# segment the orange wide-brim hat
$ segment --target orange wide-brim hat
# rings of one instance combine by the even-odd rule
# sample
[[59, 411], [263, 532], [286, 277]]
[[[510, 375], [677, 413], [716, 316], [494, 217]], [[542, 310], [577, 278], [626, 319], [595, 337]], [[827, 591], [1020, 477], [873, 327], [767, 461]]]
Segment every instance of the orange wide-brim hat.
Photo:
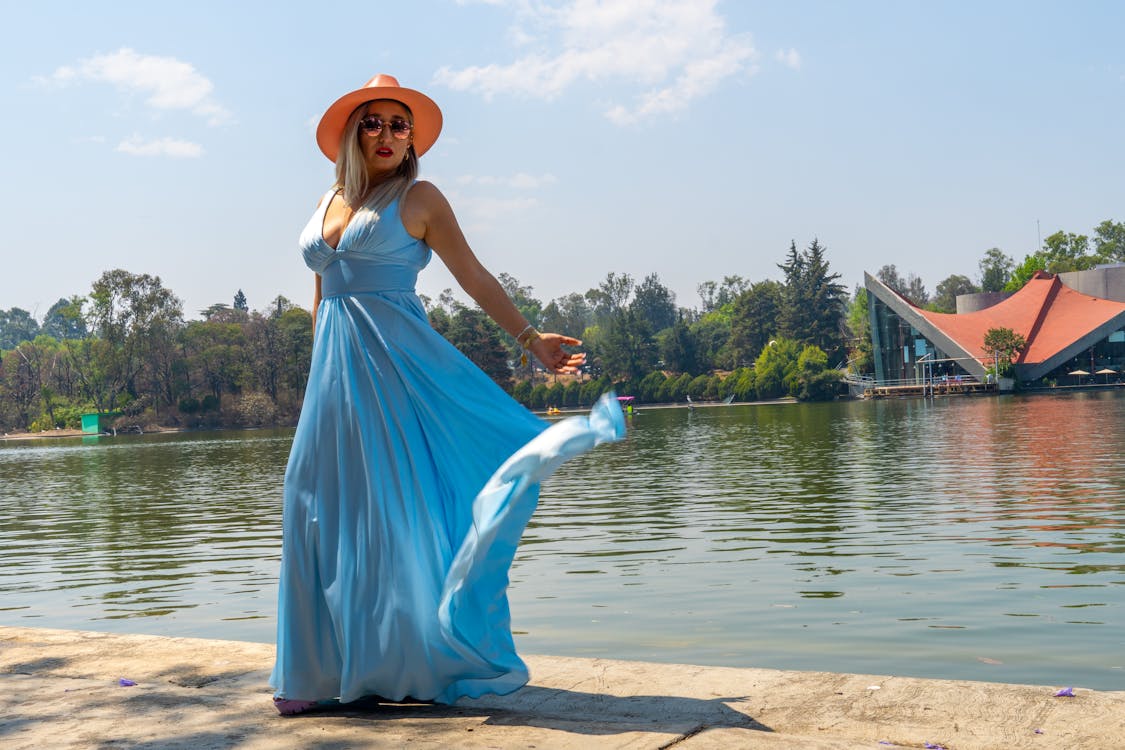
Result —
[[442, 114], [435, 102], [423, 93], [412, 89], [401, 87], [393, 76], [379, 73], [361, 87], [342, 96], [331, 105], [322, 117], [316, 131], [316, 140], [323, 153], [335, 164], [346, 121], [355, 109], [366, 102], [383, 99], [399, 101], [409, 109], [413, 118], [413, 146], [417, 156], [421, 156], [436, 142], [442, 127]]

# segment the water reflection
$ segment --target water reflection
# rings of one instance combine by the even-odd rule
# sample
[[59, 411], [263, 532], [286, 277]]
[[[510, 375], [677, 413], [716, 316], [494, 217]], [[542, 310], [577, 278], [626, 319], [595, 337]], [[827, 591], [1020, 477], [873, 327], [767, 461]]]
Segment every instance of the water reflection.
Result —
[[[528, 652], [1081, 685], [1117, 689], [1125, 687], [1125, 538], [1124, 397], [1081, 393], [1056, 397], [971, 399], [643, 410], [632, 419], [628, 440], [569, 463], [547, 484], [512, 571], [512, 610], [521, 648]], [[291, 433], [260, 432], [127, 438], [0, 445], [0, 622], [261, 640], [272, 640], [280, 519], [280, 484]]]
[[[155, 617], [157, 632], [198, 633], [198, 628], [232, 619], [272, 620], [280, 525], [278, 488], [290, 440], [287, 431], [204, 436], [166, 435], [107, 439], [6, 445], [0, 452], [0, 525], [4, 530], [4, 546], [0, 558], [0, 603], [10, 613], [55, 626], [130, 630], [129, 626], [106, 627], [108, 621]], [[225, 637], [252, 637], [263, 633], [223, 633]], [[152, 622], [137, 629], [152, 633]]]
[[[694, 412], [645, 410], [637, 416], [628, 443], [611, 448], [612, 460], [590, 456], [566, 467], [552, 483], [517, 563], [514, 610], [532, 650], [598, 654], [613, 650], [630, 657], [1039, 682], [1063, 681], [1076, 672], [1104, 686], [1125, 687], [1125, 638], [1121, 568], [1123, 503], [1122, 398], [1078, 393], [1065, 398], [1015, 398], [741, 407]], [[603, 609], [595, 616], [558, 622], [547, 608], [530, 609], [535, 592], [549, 589], [565, 600]], [[568, 570], [588, 570], [591, 556], [607, 561], [607, 552], [627, 560], [601, 566], [602, 581], [567, 585]], [[1085, 426], [1061, 451], [1051, 447], [1067, 422]], [[594, 491], [581, 479], [611, 466]], [[1062, 580], [1078, 576], [1095, 581], [1078, 590]], [[618, 518], [625, 531], [596, 523], [600, 518]], [[1102, 626], [1071, 633], [1064, 626]], [[670, 634], [687, 635], [682, 646]]]

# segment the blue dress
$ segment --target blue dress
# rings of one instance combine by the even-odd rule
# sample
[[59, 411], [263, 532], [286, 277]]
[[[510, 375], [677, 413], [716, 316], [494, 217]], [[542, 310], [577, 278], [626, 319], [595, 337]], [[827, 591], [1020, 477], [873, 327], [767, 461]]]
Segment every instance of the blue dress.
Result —
[[369, 695], [451, 703], [460, 697], [510, 693], [528, 682], [527, 668], [515, 652], [506, 593], [508, 574], [518, 541], [537, 503], [539, 483], [563, 461], [599, 443], [622, 438], [625, 424], [616, 400], [604, 395], [589, 415], [548, 425], [515, 401], [431, 327], [414, 288], [418, 272], [430, 261], [431, 249], [405, 231], [395, 202], [380, 212], [360, 211], [346, 228], [334, 250], [321, 234], [330, 193], [302, 232], [300, 244], [307, 265], [323, 278], [309, 381], [285, 476], [276, 663], [270, 680], [278, 697], [296, 700], [340, 699], [345, 702]]

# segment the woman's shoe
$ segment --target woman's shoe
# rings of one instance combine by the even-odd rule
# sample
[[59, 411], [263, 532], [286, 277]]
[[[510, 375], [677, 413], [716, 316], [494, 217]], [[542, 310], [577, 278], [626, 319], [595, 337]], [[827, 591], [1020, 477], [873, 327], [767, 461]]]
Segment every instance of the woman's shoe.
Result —
[[293, 716], [311, 711], [334, 707], [340, 705], [338, 700], [334, 699], [321, 700], [317, 701], [303, 700], [294, 700], [275, 697], [273, 699], [274, 705], [281, 716]]

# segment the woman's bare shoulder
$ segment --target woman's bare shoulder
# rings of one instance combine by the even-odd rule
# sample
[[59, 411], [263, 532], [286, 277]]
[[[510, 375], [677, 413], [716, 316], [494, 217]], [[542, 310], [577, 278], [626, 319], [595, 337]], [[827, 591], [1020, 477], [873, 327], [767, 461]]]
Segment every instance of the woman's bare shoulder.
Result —
[[449, 203], [441, 192], [434, 184], [427, 181], [418, 181], [411, 186], [405, 198], [402, 208], [402, 214], [403, 220], [409, 230], [414, 229], [411, 233], [420, 236], [414, 231], [425, 232], [424, 227], [434, 220], [438, 220], [450, 211]]
[[410, 188], [407, 194], [407, 198], [408, 202], [417, 202], [423, 206], [432, 205], [434, 201], [439, 201], [444, 202], [445, 198], [441, 192], [434, 184], [428, 181], [420, 180], [414, 183]]

